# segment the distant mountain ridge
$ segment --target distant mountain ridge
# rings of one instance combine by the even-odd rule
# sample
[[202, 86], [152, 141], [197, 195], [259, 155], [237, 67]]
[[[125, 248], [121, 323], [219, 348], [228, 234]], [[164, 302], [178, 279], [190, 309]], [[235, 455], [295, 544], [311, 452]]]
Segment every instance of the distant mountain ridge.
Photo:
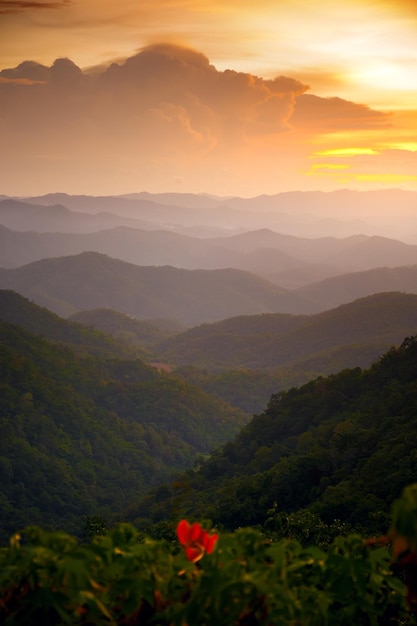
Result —
[[[168, 265], [185, 269], [221, 269], [232, 268], [251, 272], [287, 289], [296, 289], [311, 283], [355, 271], [364, 271], [384, 266], [394, 267], [417, 264], [417, 246], [392, 239], [374, 236], [356, 235], [340, 239], [333, 237], [307, 238], [279, 233], [266, 228], [228, 236], [200, 238], [168, 230], [153, 230], [118, 226], [90, 232], [29, 232], [15, 231], [2, 224], [0, 211], [0, 268], [14, 268], [41, 259], [93, 251], [141, 266], [153, 265], [158, 266]], [[87, 220], [99, 217], [86, 215]]]
[[417, 265], [393, 268], [383, 268], [336, 277], [295, 290], [285, 289], [250, 272], [236, 269], [201, 270], [187, 270], [166, 265], [161, 267], [149, 266], [139, 266], [95, 252], [85, 252], [76, 255], [52, 257], [11, 269], [0, 269], [0, 289], [12, 289], [65, 318], [85, 309], [109, 308], [141, 319], [158, 318], [171, 318], [187, 326], [196, 326], [204, 322], [212, 322], [240, 315], [252, 315], [264, 313], [308, 314], [321, 312], [366, 296], [386, 291], [402, 291], [408, 293], [417, 293]]
[[400, 267], [381, 267], [360, 272], [345, 274], [330, 278], [298, 288], [295, 292], [312, 299], [314, 302], [321, 303], [322, 310], [350, 302], [358, 298], [386, 291], [401, 291], [409, 293], [417, 293], [417, 265], [411, 265]]
[[168, 266], [160, 267], [140, 267], [93, 252], [73, 256], [45, 259], [14, 269], [0, 269], [0, 288], [14, 290], [64, 317], [85, 309], [110, 308], [143, 319], [155, 317], [176, 319], [189, 326], [242, 314], [277, 311], [292, 312], [301, 308], [310, 309], [309, 301], [250, 273], [235, 269], [215, 270], [182, 270]]
[[58, 203], [53, 205], [33, 204], [12, 199], [0, 200], [0, 224], [12, 230], [19, 231], [30, 231], [56, 233], [56, 232], [77, 233], [93, 232], [118, 226], [129, 226], [135, 228], [155, 228], [155, 226], [143, 220], [119, 216], [103, 211], [96, 214], [85, 212], [76, 212], [72, 211], [64, 205]]
[[219, 197], [207, 194], [176, 193], [152, 194], [144, 192], [114, 196], [97, 197], [89, 196], [71, 196], [61, 193], [17, 199], [30, 203], [47, 204], [62, 204], [72, 210], [97, 213], [104, 211], [157, 223], [162, 227], [179, 224], [217, 226], [233, 229], [255, 230], [264, 227], [294, 235], [311, 237], [326, 236], [345, 237], [356, 233], [371, 234], [397, 238], [401, 240], [417, 242], [417, 192], [396, 189], [380, 191], [354, 191], [346, 189], [341, 189], [331, 192], [305, 191], [284, 192], [273, 195], [261, 195], [253, 198]]

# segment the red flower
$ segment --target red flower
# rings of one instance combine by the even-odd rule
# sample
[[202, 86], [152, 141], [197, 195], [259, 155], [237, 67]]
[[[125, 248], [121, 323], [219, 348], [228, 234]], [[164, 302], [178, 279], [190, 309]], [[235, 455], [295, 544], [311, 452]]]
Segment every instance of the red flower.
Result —
[[181, 520], [177, 527], [177, 536], [182, 546], [183, 546], [188, 560], [195, 563], [206, 553], [209, 554], [213, 551], [218, 538], [217, 534], [210, 535], [197, 523], [191, 524], [186, 520]]

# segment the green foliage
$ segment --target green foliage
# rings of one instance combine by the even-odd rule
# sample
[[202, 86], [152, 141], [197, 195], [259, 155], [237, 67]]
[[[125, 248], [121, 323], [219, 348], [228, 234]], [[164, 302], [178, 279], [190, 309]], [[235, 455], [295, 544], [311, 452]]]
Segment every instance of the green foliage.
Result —
[[178, 479], [184, 487], [181, 500], [172, 491], [156, 503], [151, 491], [129, 519], [154, 518], [168, 517], [176, 510], [186, 517], [190, 512], [202, 518], [210, 518], [217, 525], [232, 529], [249, 525], [264, 525], [276, 501], [279, 513], [285, 516], [307, 510], [329, 528], [338, 520], [356, 530], [369, 534], [380, 534], [389, 523], [387, 511], [405, 485], [413, 481], [417, 473], [415, 442], [417, 434], [417, 340], [408, 337], [399, 348], [390, 350], [368, 370], [357, 368], [311, 381], [303, 386], [274, 394], [264, 412], [256, 416], [239, 432], [234, 441], [225, 444], [193, 471]]
[[264, 532], [275, 539], [280, 538], [294, 539], [298, 541], [304, 546], [315, 545], [321, 547], [328, 547], [337, 536], [347, 534], [354, 530], [348, 525], [336, 519], [330, 523], [326, 523], [316, 514], [308, 510], [300, 510], [292, 513], [280, 512], [276, 504], [268, 512], [268, 516], [264, 525]]
[[112, 336], [129, 345], [135, 345], [148, 348], [154, 344], [180, 332], [185, 329], [179, 325], [175, 326], [173, 322], [163, 324], [163, 321], [154, 320], [150, 321], [140, 320], [114, 310], [108, 309], [96, 309], [92, 310], [82, 311], [70, 316], [71, 320], [96, 328]]
[[0, 551], [0, 622], [6, 626], [31, 626], [38, 622], [44, 626], [102, 624], [155, 624], [171, 626], [270, 626], [352, 626], [395, 626], [407, 620], [406, 587], [394, 573], [392, 557], [387, 547], [371, 547], [358, 535], [336, 538], [325, 551], [315, 546], [303, 548], [296, 540], [271, 541], [252, 528], [241, 529], [233, 534], [222, 533], [214, 552], [206, 555], [196, 564], [189, 562], [177, 543], [144, 538], [129, 524], [120, 524], [103, 536], [97, 536], [88, 544], [82, 544], [63, 532], [47, 532], [35, 527], [28, 527], [22, 535], [13, 535], [9, 547]]
[[[214, 372], [234, 369], [269, 370], [279, 375], [286, 372], [292, 376], [291, 385], [299, 384], [319, 375], [330, 374], [345, 368], [359, 365], [367, 367], [384, 352], [410, 334], [414, 334], [417, 308], [417, 295], [408, 293], [378, 293], [315, 315], [288, 315], [276, 313], [235, 317], [211, 324], [202, 324], [161, 343], [156, 347], [160, 360], [166, 360], [178, 366], [192, 366]], [[310, 378], [296, 379], [297, 372], [307, 374]]]
[[256, 414], [264, 409], [271, 395], [284, 386], [285, 380], [277, 373], [273, 372], [242, 369], [228, 370], [215, 373], [189, 366], [175, 369], [175, 374], [200, 387], [209, 393], [241, 409], [250, 415]]
[[4, 543], [13, 530], [31, 523], [51, 528], [61, 527], [75, 534], [82, 534], [81, 521], [83, 515], [98, 515], [112, 522], [124, 518], [124, 508], [144, 494], [147, 489], [168, 479], [172, 472], [182, 471], [191, 466], [197, 454], [205, 454], [231, 437], [245, 421], [246, 415], [188, 383], [147, 366], [142, 361], [92, 357], [34, 335], [13, 324], [0, 323], [0, 542]]
[[96, 536], [105, 535], [107, 532], [107, 523], [104, 519], [99, 516], [84, 516], [84, 536], [86, 539], [90, 539]]
[[93, 355], [105, 357], [134, 358], [140, 356], [139, 349], [134, 349], [114, 340], [111, 336], [92, 328], [87, 327], [81, 324], [64, 320], [57, 315], [31, 302], [19, 294], [10, 290], [0, 290], [0, 321], [18, 325], [37, 336], [42, 336], [50, 340], [69, 346], [73, 349]]

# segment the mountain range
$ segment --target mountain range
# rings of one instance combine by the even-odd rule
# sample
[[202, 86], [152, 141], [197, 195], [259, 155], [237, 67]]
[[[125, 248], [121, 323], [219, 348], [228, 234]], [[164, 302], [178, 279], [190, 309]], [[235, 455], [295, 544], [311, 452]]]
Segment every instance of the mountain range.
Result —
[[328, 377], [319, 377], [297, 388], [288, 389], [272, 395], [266, 409], [243, 427], [234, 439], [218, 449], [197, 467], [176, 478], [175, 483], [168, 483], [151, 490], [146, 497], [132, 503], [128, 515], [138, 525], [149, 525], [150, 521], [180, 519], [184, 516], [210, 520], [218, 529], [234, 529], [257, 524], [268, 537], [272, 531], [289, 538], [300, 537], [308, 543], [317, 531], [322, 530], [321, 541], [327, 542], [332, 532], [345, 535], [357, 531], [376, 537], [384, 533], [390, 524], [389, 508], [405, 486], [415, 482], [417, 459], [415, 452], [417, 401], [416, 369], [417, 339], [409, 336], [398, 347], [393, 347], [367, 369], [355, 368], [347, 369]]
[[[353, 272], [360, 272], [383, 267], [399, 267], [417, 264], [417, 245], [378, 235], [354, 234], [340, 238], [333, 236], [296, 236], [285, 232], [285, 227], [276, 215], [277, 231], [266, 227], [243, 231], [241, 223], [237, 220], [234, 229], [221, 226], [222, 218], [239, 210], [221, 204], [211, 197], [186, 197], [187, 202], [208, 203], [209, 208], [178, 207], [155, 203], [147, 198], [106, 197], [100, 198], [54, 194], [38, 199], [25, 200], [3, 199], [0, 203], [0, 268], [16, 268], [33, 261], [94, 251], [141, 266], [171, 266], [183, 269], [240, 269], [257, 275], [285, 289], [302, 289], [320, 281]], [[241, 206], [243, 199], [227, 199], [232, 205]], [[201, 214], [210, 216], [210, 226], [205, 225]], [[55, 200], [65, 201], [71, 208], [63, 204], [47, 204]], [[265, 217], [260, 207], [257, 214], [260, 221]], [[261, 208], [268, 198], [258, 198]], [[332, 306], [341, 302], [331, 301]], [[175, 200], [170, 194], [167, 199]]]
[[142, 319], [157, 318], [169, 318], [187, 326], [194, 326], [244, 314], [277, 313], [302, 314], [320, 312], [365, 296], [385, 291], [400, 291], [417, 294], [417, 265], [389, 268], [381, 268], [338, 276], [293, 290], [283, 288], [250, 272], [236, 269], [200, 270], [190, 270], [167, 266], [139, 266], [93, 252], [86, 252], [73, 256], [47, 258], [12, 269], [0, 268], [0, 289], [13, 289], [39, 304], [65, 317], [87, 309], [108, 308]]
[[[18, 323], [30, 331], [92, 354], [125, 358], [139, 357], [149, 363], [171, 372], [251, 415], [263, 409], [272, 393], [302, 384], [313, 378], [334, 373], [349, 367], [367, 367], [389, 349], [417, 331], [417, 295], [391, 292], [365, 297], [318, 314], [296, 315], [278, 313], [232, 317], [215, 323], [206, 323], [186, 330], [168, 320], [159, 319], [143, 320], [109, 309], [93, 309], [79, 312], [70, 317], [79, 323], [71, 323], [42, 308], [11, 291], [0, 291], [0, 320]], [[112, 344], [109, 334], [115, 337]]]
[[[129, 507], [129, 517], [160, 520], [181, 503], [184, 515], [192, 511], [230, 527], [247, 523], [264, 523], [266, 512], [278, 496], [281, 507], [314, 509], [328, 521], [340, 514], [356, 524], [362, 519], [370, 526], [414, 469], [413, 460], [402, 460], [403, 453], [411, 458], [415, 377], [412, 369], [417, 321], [417, 194], [400, 191], [359, 193], [343, 190], [332, 193], [293, 193], [244, 199], [187, 194], [130, 194], [114, 197], [71, 196], [56, 193], [36, 198], [0, 198], [0, 448], [2, 537], [27, 521], [77, 530], [82, 514], [98, 513], [114, 519]], [[162, 483], [198, 461], [197, 467], [181, 477], [176, 492]], [[395, 465], [393, 484], [389, 487], [389, 471], [380, 471], [381, 458]], [[151, 484], [158, 490], [140, 500]], [[251, 424], [232, 440], [253, 413]], [[362, 472], [371, 477], [368, 488]]]
[[18, 199], [26, 202], [47, 205], [61, 204], [74, 211], [97, 213], [104, 211], [150, 222], [161, 228], [202, 227], [244, 230], [257, 230], [265, 227], [276, 231], [303, 237], [335, 236], [342, 237], [360, 233], [392, 237], [417, 244], [417, 221], [415, 211], [417, 204], [417, 193], [398, 189], [361, 192], [341, 189], [331, 192], [286, 192], [273, 195], [261, 195], [253, 198], [221, 197], [205, 194], [177, 193], [150, 194], [145, 192], [105, 197], [75, 196], [59, 193]]
[[161, 359], [178, 366], [190, 365], [219, 372], [230, 368], [266, 369], [273, 370], [283, 365], [288, 366], [325, 355], [330, 363], [334, 352], [346, 351], [346, 361], [342, 367], [355, 366], [350, 360], [350, 350], [352, 346], [361, 346], [369, 359], [368, 348], [374, 345], [375, 355], [368, 364], [380, 353], [401, 342], [405, 336], [417, 334], [417, 294], [395, 293], [382, 293], [360, 299], [314, 315], [298, 315], [268, 314], [253, 316], [242, 316], [192, 328], [165, 340], [154, 348]]
[[275, 285], [253, 274], [236, 269], [208, 270], [185, 270], [169, 266], [159, 267], [142, 267], [111, 258], [105, 255], [93, 252], [86, 252], [75, 256], [46, 259], [13, 269], [0, 269], [0, 288], [14, 290], [32, 299], [38, 304], [65, 317], [84, 309], [109, 308], [143, 319], [155, 317], [175, 319], [189, 326], [242, 314], [278, 311], [290, 312], [310, 307], [307, 299]]
[[11, 533], [29, 524], [39, 524], [51, 528], [59, 527], [80, 534], [83, 515], [105, 515], [107, 519], [120, 519], [128, 502], [176, 471], [189, 467], [199, 454], [204, 455], [231, 437], [249, 419], [246, 414], [190, 383], [146, 364], [121, 343], [116, 353], [116, 340], [76, 323], [63, 320], [12, 292], [0, 290], [0, 473], [0, 542], [7, 541]]

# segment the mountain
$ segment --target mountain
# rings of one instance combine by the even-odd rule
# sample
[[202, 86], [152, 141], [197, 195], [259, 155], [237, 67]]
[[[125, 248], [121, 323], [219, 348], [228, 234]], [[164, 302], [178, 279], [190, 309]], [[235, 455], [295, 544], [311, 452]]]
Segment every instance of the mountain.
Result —
[[323, 310], [348, 302], [361, 297], [385, 291], [401, 291], [411, 293], [417, 293], [417, 265], [411, 265], [400, 267], [380, 267], [372, 270], [351, 273], [327, 279], [299, 288], [295, 292], [314, 301]]
[[[88, 251], [94, 251], [138, 265], [167, 265], [187, 269], [215, 269], [234, 268], [254, 273], [286, 289], [295, 289], [310, 283], [354, 271], [389, 266], [413, 265], [417, 263], [417, 246], [386, 238], [357, 235], [341, 239], [333, 237], [306, 238], [287, 235], [264, 228], [259, 230], [226, 236], [201, 238], [168, 230], [148, 230], [118, 226], [95, 232], [17, 232], [0, 225], [0, 266], [6, 268], [18, 267], [33, 261], [56, 256], [73, 255]], [[74, 231], [83, 229], [82, 221], [70, 219]], [[51, 230], [55, 223], [51, 219]], [[91, 215], [94, 220], [100, 216]]]
[[156, 231], [150, 232], [142, 230], [123, 227], [118, 227], [93, 233], [51, 233], [17, 232], [0, 225], [0, 265], [5, 268], [19, 267], [27, 263], [57, 256], [72, 255], [92, 251], [98, 252], [139, 265], [149, 265], [198, 266], [197, 260], [201, 255], [201, 249], [205, 247], [198, 239], [165, 231]]
[[[307, 360], [311, 368], [312, 361], [326, 355], [330, 364], [332, 353], [344, 349], [350, 361], [350, 350], [355, 346], [362, 346], [368, 358], [370, 345], [375, 349], [374, 357], [400, 341], [404, 336], [417, 333], [417, 295], [401, 293], [379, 293], [315, 315], [289, 315], [275, 314], [239, 317], [192, 328], [161, 343], [155, 349], [160, 358], [176, 366], [191, 365], [215, 371], [233, 368], [268, 369], [273, 370], [280, 366], [293, 366]], [[343, 367], [352, 366], [356, 363], [344, 362]], [[355, 350], [355, 359], [359, 354]]]
[[417, 433], [417, 336], [406, 338], [398, 348], [392, 348], [367, 369], [347, 369], [326, 378], [320, 377], [302, 386], [273, 395], [265, 411], [251, 420], [234, 439], [217, 450], [198, 468], [179, 477], [174, 486], [161, 486], [130, 507], [129, 517], [139, 524], [164, 517], [210, 519], [214, 525], [231, 529], [256, 524], [270, 528], [279, 523], [285, 526], [292, 512], [298, 512], [301, 520], [312, 520], [306, 513], [313, 513], [327, 524], [336, 524], [339, 528], [353, 528], [378, 537], [389, 525], [386, 512], [405, 486], [414, 482], [417, 470], [415, 444]]
[[100, 356], [126, 358], [134, 358], [142, 355], [142, 350], [115, 340], [108, 334], [89, 328], [82, 324], [65, 320], [50, 311], [35, 304], [14, 291], [8, 290], [0, 290], [0, 321], [18, 325], [37, 336], [41, 336], [53, 341], [63, 344], [92, 355]]
[[[241, 240], [232, 236], [202, 239], [166, 230], [147, 231], [136, 228], [117, 227], [92, 233], [58, 233], [16, 232], [0, 224], [0, 267], [13, 268], [38, 260], [57, 256], [77, 254], [88, 251], [94, 251], [138, 265], [169, 265], [186, 269], [211, 269], [234, 268], [255, 273], [267, 279], [291, 288], [332, 276], [339, 271], [332, 266], [296, 258], [290, 254], [279, 249], [281, 244], [285, 245], [288, 238], [275, 233], [272, 238], [265, 233], [262, 238], [258, 232], [249, 233]], [[291, 237], [286, 249], [291, 250], [292, 239], [297, 239]]]
[[220, 226], [231, 229], [256, 230], [263, 227], [302, 237], [315, 237], [324, 236], [345, 237], [359, 233], [392, 237], [413, 243], [417, 242], [417, 221], [415, 213], [417, 192], [398, 189], [360, 192], [344, 189], [331, 192], [286, 192], [273, 195], [261, 195], [253, 198], [221, 197], [205, 194], [176, 193], [150, 194], [146, 192], [107, 197], [71, 196], [64, 194], [51, 194], [34, 198], [19, 199], [32, 203], [49, 204], [62, 204], [72, 210], [91, 212], [105, 211], [158, 223], [162, 227], [181, 225]]
[[290, 312], [310, 309], [310, 303], [305, 299], [247, 272], [232, 269], [218, 270], [183, 270], [170, 267], [141, 267], [111, 258], [101, 254], [90, 252], [74, 256], [54, 258], [35, 262], [16, 269], [0, 269], [0, 288], [14, 290], [64, 317], [85, 309], [110, 308], [142, 319], [151, 318], [172, 318], [189, 325], [230, 317], [234, 315], [276, 311]]
[[83, 233], [97, 231], [123, 225], [135, 228], [156, 228], [153, 225], [143, 220], [117, 216], [110, 213], [102, 212], [93, 215], [89, 213], [72, 211], [62, 204], [46, 205], [32, 204], [12, 199], [0, 200], [0, 224], [12, 230], [18, 231], [57, 232]]
[[[0, 471], [0, 542], [7, 541], [11, 533], [29, 524], [37, 524], [49, 528], [61, 528], [80, 535], [83, 515], [100, 515], [111, 521], [122, 518], [124, 510], [137, 495], [160, 483], [173, 473], [192, 465], [197, 455], [204, 454], [231, 438], [248, 418], [243, 413], [182, 380], [147, 366], [139, 360], [91, 356], [33, 334], [18, 325], [0, 322]], [[28, 308], [27, 303], [21, 303], [21, 319]]]
[[96, 328], [112, 336], [129, 345], [135, 345], [143, 347], [150, 347], [163, 340], [176, 334], [185, 329], [179, 325], [162, 320], [147, 321], [145, 320], [139, 320], [130, 316], [111, 309], [92, 309], [94, 310], [81, 311], [70, 316], [70, 320], [80, 323], [84, 325]]
[[300, 262], [319, 264], [331, 269], [335, 274], [347, 269], [355, 270], [359, 268], [366, 269], [389, 265], [396, 266], [416, 263], [417, 257], [417, 246], [389, 238], [374, 236], [356, 235], [340, 239], [333, 237], [303, 238], [285, 235], [266, 229], [262, 229], [257, 231], [240, 234], [218, 241], [217, 245], [224, 246], [237, 251], [252, 252], [256, 250], [271, 249], [278, 250], [282, 253], [289, 255]]

